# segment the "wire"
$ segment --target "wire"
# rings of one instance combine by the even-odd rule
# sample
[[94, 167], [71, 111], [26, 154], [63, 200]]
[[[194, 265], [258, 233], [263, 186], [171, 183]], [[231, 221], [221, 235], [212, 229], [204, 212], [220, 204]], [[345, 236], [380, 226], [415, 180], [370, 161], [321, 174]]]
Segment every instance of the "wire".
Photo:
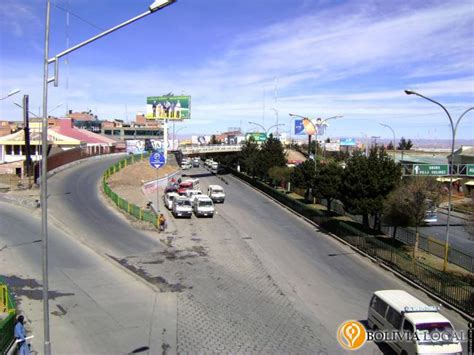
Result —
[[58, 9], [70, 14], [82, 21], [97, 29], [101, 31], [104, 31], [104, 29], [97, 26], [89, 21], [74, 13], [69, 10], [62, 7], [54, 3], [51, 3], [52, 5]]

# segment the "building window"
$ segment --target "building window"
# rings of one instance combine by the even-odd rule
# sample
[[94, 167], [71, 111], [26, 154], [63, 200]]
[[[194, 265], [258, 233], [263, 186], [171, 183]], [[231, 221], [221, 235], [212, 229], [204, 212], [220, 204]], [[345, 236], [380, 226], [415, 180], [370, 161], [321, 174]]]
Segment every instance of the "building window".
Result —
[[6, 150], [6, 155], [12, 155], [12, 145], [7, 145], [5, 146]]
[[21, 146], [17, 145], [15, 145], [14, 148], [14, 155], [21, 155]]

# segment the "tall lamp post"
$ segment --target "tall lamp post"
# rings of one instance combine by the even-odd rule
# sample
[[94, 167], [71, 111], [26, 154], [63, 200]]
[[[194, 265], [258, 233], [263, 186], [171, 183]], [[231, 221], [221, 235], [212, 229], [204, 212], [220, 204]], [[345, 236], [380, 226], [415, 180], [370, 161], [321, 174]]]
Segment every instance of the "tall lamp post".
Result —
[[14, 89], [4, 96], [0, 98], [0, 102], [2, 100], [8, 99], [7, 98], [16, 94], [20, 92], [20, 89]]
[[418, 96], [435, 104], [441, 107], [447, 115], [450, 122], [451, 131], [452, 135], [451, 146], [451, 156], [449, 172], [450, 180], [449, 186], [448, 203], [448, 210], [446, 230], [445, 243], [445, 251], [443, 267], [443, 271], [446, 271], [448, 262], [449, 246], [449, 238], [450, 220], [452, 195], [453, 169], [455, 139], [458, 126], [461, 120], [469, 111], [474, 110], [474, 107], [470, 107], [461, 114], [455, 124], [447, 109], [440, 103], [432, 99], [411, 90], [405, 90], [406, 95], [414, 95]]
[[[51, 0], [47, 0], [44, 52], [43, 100], [43, 110], [42, 124], [43, 122], [42, 137], [41, 202], [42, 216], [42, 260], [43, 282], [44, 343], [44, 351], [45, 355], [50, 355], [51, 351], [49, 324], [48, 284], [48, 239], [47, 216], [47, 152], [48, 144], [47, 140], [48, 122], [47, 112], [48, 90], [48, 83], [53, 82], [55, 86], [58, 86], [59, 72], [59, 59], [80, 48], [115, 31], [147, 16], [175, 2], [177, 0], [155, 0], [149, 7], [147, 11], [101, 33], [68, 49], [65, 50], [49, 59], [49, 43], [50, 21]], [[48, 67], [54, 62], [54, 77], [48, 79]]]
[[279, 136], [278, 125], [279, 127], [279, 121], [278, 123], [279, 117], [279, 110], [278, 110], [275, 108], [271, 108], [271, 110], [275, 112], [276, 120], [275, 128], [276, 126], [277, 128], [276, 135]]
[[393, 158], [395, 163], [395, 161], [396, 153], [395, 155], [396, 149], [395, 150], [396, 138], [394, 129], [390, 126], [390, 125], [379, 122], [379, 124], [385, 127], [390, 129], [392, 133], [393, 137]]
[[283, 126], [286, 124], [276, 124], [271, 126], [267, 129], [262, 125], [254, 122], [250, 122], [250, 121], [247, 123], [256, 125], [262, 128], [265, 132], [265, 134], [269, 134], [267, 133], [273, 128], [281, 126]]

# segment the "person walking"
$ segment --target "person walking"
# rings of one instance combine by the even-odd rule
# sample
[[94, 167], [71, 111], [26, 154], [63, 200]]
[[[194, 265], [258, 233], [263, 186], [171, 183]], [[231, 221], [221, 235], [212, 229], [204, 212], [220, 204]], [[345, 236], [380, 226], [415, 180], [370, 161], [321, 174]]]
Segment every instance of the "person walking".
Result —
[[26, 330], [24, 326], [24, 316], [20, 315], [17, 320], [17, 322], [14, 328], [14, 335], [17, 340], [18, 344], [18, 354], [21, 355], [29, 355], [29, 347], [27, 343], [26, 342]]
[[161, 213], [159, 217], [159, 228], [160, 232], [165, 230], [166, 228], [166, 219], [162, 213]]

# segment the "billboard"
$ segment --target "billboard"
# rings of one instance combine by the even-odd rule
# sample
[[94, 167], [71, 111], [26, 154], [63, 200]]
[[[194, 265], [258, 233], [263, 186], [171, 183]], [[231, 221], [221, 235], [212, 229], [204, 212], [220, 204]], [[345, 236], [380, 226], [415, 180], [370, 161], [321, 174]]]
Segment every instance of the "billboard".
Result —
[[267, 137], [266, 133], [262, 133], [256, 132], [254, 133], [246, 133], [245, 138], [246, 142], [247, 141], [252, 137], [255, 142], [259, 143], [264, 142], [266, 141]]
[[151, 119], [158, 119], [181, 120], [190, 118], [191, 98], [190, 96], [154, 96], [150, 97], [147, 97], [147, 101], [145, 117]]
[[340, 143], [336, 142], [330, 142], [328, 143], [324, 143], [325, 150], [328, 151], [333, 151], [335, 152], [340, 151]]
[[203, 135], [199, 136], [192, 136], [191, 139], [191, 143], [194, 145], [203, 145], [210, 144], [211, 138], [211, 136], [209, 135]]
[[295, 135], [313, 135], [318, 132], [315, 131], [315, 127], [312, 122], [309, 119], [305, 118], [303, 119], [295, 119], [294, 124], [295, 122], [294, 130], [295, 128]]
[[355, 138], [341, 138], [340, 141], [340, 146], [356, 146], [356, 142]]
[[[140, 154], [144, 153], [148, 151], [153, 151], [163, 149], [164, 145], [163, 140], [152, 139], [132, 140], [125, 140], [126, 146], [126, 152], [130, 154]], [[168, 140], [168, 149], [177, 149], [178, 144], [178, 140]]]

